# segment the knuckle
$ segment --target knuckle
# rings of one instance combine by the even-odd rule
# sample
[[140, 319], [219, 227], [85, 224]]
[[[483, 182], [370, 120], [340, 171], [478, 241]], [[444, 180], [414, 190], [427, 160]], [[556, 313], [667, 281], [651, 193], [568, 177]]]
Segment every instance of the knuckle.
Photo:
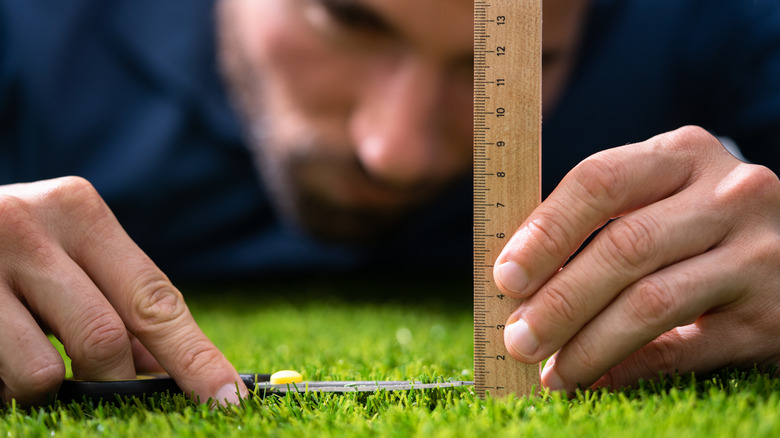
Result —
[[29, 363], [29, 372], [19, 376], [19, 381], [14, 385], [13, 392], [24, 398], [38, 396], [51, 393], [57, 388], [65, 377], [66, 372], [64, 364], [61, 358], [56, 354], [38, 356]]
[[629, 296], [628, 304], [629, 320], [634, 322], [638, 325], [658, 330], [664, 329], [669, 323], [670, 315], [675, 312], [677, 302], [677, 298], [671, 289], [658, 277], [650, 279], [646, 278], [639, 281], [635, 286], [634, 293]]
[[775, 173], [765, 166], [744, 164], [743, 166], [746, 170], [740, 185], [741, 190], [737, 190], [750, 198], [764, 200], [768, 198], [775, 201], [776, 204], [780, 190], [780, 181]]
[[82, 327], [73, 346], [68, 346], [69, 354], [74, 361], [74, 367], [80, 367], [87, 366], [91, 368], [95, 366], [115, 365], [126, 359], [129, 348], [129, 341], [127, 330], [118, 315], [110, 311], [87, 312], [84, 323], [77, 326]]
[[647, 366], [648, 370], [648, 375], [655, 374], [659, 372], [669, 373], [678, 371], [682, 360], [682, 350], [677, 346], [677, 342], [669, 339], [659, 339], [647, 345], [641, 350], [644, 357], [644, 362]]
[[568, 227], [562, 222], [566, 216], [547, 212], [539, 212], [538, 217], [528, 224], [528, 228], [531, 233], [534, 240], [538, 244], [543, 256], [568, 256], [570, 246], [567, 242], [572, 239], [568, 236]]
[[589, 371], [592, 373], [599, 370], [599, 356], [596, 352], [596, 350], [587, 339], [580, 337], [571, 342], [568, 346], [570, 354], [574, 357], [578, 369], [584, 369]]
[[73, 176], [67, 176], [55, 180], [54, 187], [45, 194], [45, 198], [49, 205], [54, 206], [60, 211], [69, 214], [89, 217], [94, 214], [104, 214], [108, 209], [95, 187], [87, 180], [81, 177]]
[[24, 229], [28, 231], [32, 216], [29, 206], [24, 200], [12, 195], [0, 194], [0, 234], [7, 238], [12, 235], [16, 235], [20, 232], [24, 233]]
[[679, 128], [669, 133], [658, 136], [659, 141], [655, 144], [661, 148], [676, 155], [683, 154], [693, 156], [701, 154], [704, 146], [710, 152], [719, 151], [723, 149], [722, 145], [715, 137], [702, 127], [691, 125], [687, 125]]
[[769, 204], [775, 207], [780, 206], [780, 180], [774, 172], [765, 166], [741, 163], [719, 182], [714, 193], [715, 208], [731, 208], [735, 205], [739, 205], [743, 211], [764, 211]]
[[154, 334], [174, 322], [182, 319], [188, 312], [186, 305], [180, 292], [160, 273], [144, 280], [139, 286], [133, 289], [132, 295], [131, 309], [133, 314], [131, 331], [137, 336], [143, 336], [149, 334]]
[[0, 195], [0, 249], [17, 255], [14, 259], [18, 264], [22, 259], [31, 261], [37, 266], [47, 266], [49, 261], [56, 255], [55, 247], [45, 228], [40, 226], [32, 211], [32, 207], [23, 199], [9, 195]]
[[606, 261], [616, 261], [623, 267], [627, 265], [634, 268], [640, 268], [658, 250], [655, 236], [660, 235], [655, 231], [659, 228], [650, 217], [635, 217], [629, 218], [625, 217], [612, 222], [603, 233], [606, 247]]
[[686, 175], [693, 175], [697, 173], [696, 168], [696, 163], [702, 160], [708, 161], [712, 160], [716, 152], [723, 152], [723, 146], [716, 138], [707, 131], [699, 126], [690, 125], [684, 126], [673, 131], [656, 136], [652, 140], [652, 144], [658, 151], [676, 158], [675, 165], [680, 167]]
[[221, 364], [221, 354], [215, 346], [205, 339], [200, 339], [193, 342], [182, 343], [182, 349], [176, 353], [176, 363], [183, 364], [182, 370], [184, 375], [193, 376], [197, 376], [207, 374], [209, 370], [215, 368], [216, 364]]
[[52, 196], [61, 196], [65, 199], [69, 199], [71, 197], [82, 199], [92, 199], [99, 196], [96, 189], [94, 187], [89, 181], [84, 178], [76, 176], [66, 176], [57, 179], [54, 183], [54, 189], [49, 192]]
[[677, 138], [671, 143], [677, 146], [682, 146], [701, 147], [702, 144], [711, 144], [718, 143], [710, 132], [700, 126], [692, 125], [687, 125], [679, 128], [672, 132], [673, 136]]
[[23, 200], [16, 196], [5, 194], [0, 194], [0, 220], [19, 221], [20, 219], [20, 215], [25, 215], [26, 218], [27, 211], [26, 204]]
[[551, 321], [556, 321], [560, 324], [566, 324], [576, 320], [578, 314], [578, 310], [583, 307], [577, 301], [576, 294], [571, 293], [569, 288], [549, 285], [545, 287], [540, 295], [544, 309], [546, 310], [545, 314]]
[[629, 180], [626, 167], [620, 160], [612, 159], [609, 151], [603, 151], [589, 157], [580, 163], [573, 172], [573, 176], [581, 191], [578, 195], [581, 200], [596, 210], [601, 211], [604, 205], [610, 205], [623, 197]]

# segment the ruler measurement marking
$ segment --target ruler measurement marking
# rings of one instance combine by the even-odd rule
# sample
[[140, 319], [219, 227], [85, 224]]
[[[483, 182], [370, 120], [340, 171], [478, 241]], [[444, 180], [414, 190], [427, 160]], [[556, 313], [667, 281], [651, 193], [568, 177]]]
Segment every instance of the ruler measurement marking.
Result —
[[510, 236], [539, 201], [539, 159], [541, 104], [541, 0], [474, 0], [474, 183], [474, 318], [475, 383], [477, 394], [484, 397], [486, 392], [499, 396], [512, 393], [520, 395], [530, 394], [539, 385], [538, 366], [524, 365], [511, 359], [504, 348], [503, 331], [506, 319], [520, 302], [503, 295], [492, 280], [493, 262]]

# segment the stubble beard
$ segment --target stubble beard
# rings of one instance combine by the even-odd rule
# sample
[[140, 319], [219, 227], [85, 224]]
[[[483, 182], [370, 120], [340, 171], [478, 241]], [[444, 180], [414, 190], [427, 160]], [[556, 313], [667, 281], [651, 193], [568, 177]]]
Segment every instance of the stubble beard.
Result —
[[266, 99], [265, 81], [259, 73], [245, 68], [242, 72], [231, 71], [223, 72], [231, 93], [232, 100], [241, 118], [247, 140], [258, 175], [273, 209], [284, 225], [298, 232], [323, 241], [354, 244], [376, 244], [389, 236], [412, 213], [413, 207], [380, 210], [367, 207], [340, 205], [314, 193], [302, 180], [307, 168], [327, 169], [332, 172], [347, 171], [359, 173], [365, 172], [356, 157], [350, 162], [345, 162], [345, 158], [328, 152], [341, 149], [332, 148], [314, 133], [296, 132], [294, 140], [281, 139], [274, 129], [281, 121], [270, 116], [272, 112]]
[[[385, 238], [403, 222], [405, 217], [410, 214], [410, 209], [404, 208], [379, 210], [366, 207], [344, 206], [328, 200], [308, 190], [298, 177], [310, 167], [325, 168], [337, 173], [347, 165], [362, 171], [358, 162], [344, 163], [341, 157], [330, 157], [324, 151], [330, 150], [315, 137], [299, 138], [294, 146], [277, 144], [267, 117], [256, 117], [250, 125], [250, 144], [256, 167], [273, 208], [282, 220], [299, 231], [319, 239], [334, 242], [365, 244], [375, 243]], [[273, 154], [274, 150], [284, 150], [285, 154]]]
[[343, 206], [317, 195], [302, 182], [302, 174], [310, 167], [336, 172], [345, 171], [366, 174], [357, 158], [348, 159], [328, 152], [341, 149], [332, 148], [314, 133], [296, 132], [293, 140], [281, 137], [274, 131], [281, 121], [272, 117], [273, 112], [265, 90], [269, 85], [261, 72], [256, 69], [235, 53], [229, 52], [229, 44], [222, 34], [222, 75], [234, 106], [241, 119], [256, 169], [273, 210], [283, 223], [299, 232], [325, 241], [362, 244], [376, 244], [391, 235], [420, 205], [412, 205], [390, 209], [381, 209], [357, 206]]

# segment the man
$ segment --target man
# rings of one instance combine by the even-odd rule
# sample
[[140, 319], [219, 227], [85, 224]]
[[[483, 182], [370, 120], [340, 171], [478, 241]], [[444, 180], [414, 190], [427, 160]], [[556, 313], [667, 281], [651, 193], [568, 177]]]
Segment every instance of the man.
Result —
[[[3, 39], [2, 90], [4, 182], [37, 181], [2, 188], [3, 264], [4, 333], [21, 333], [0, 339], [4, 399], [32, 403], [54, 390], [62, 379], [63, 365], [43, 334], [49, 328], [65, 345], [77, 379], [130, 378], [139, 370], [161, 367], [201, 398], [236, 399], [236, 373], [193, 322], [180, 295], [145, 253], [180, 280], [220, 279], [257, 274], [342, 270], [365, 266], [398, 266], [402, 260], [430, 269], [455, 263], [466, 269], [470, 258], [470, 185], [448, 194], [453, 182], [469, 182], [471, 147], [471, 3], [382, 2], [375, 4], [310, 1], [259, 1], [218, 3], [222, 50], [214, 49], [213, 3], [209, 0], [161, 6], [157, 3], [75, 1], [62, 10], [57, 4], [3, 3], [0, 17]], [[237, 93], [253, 105], [269, 102], [259, 122], [254, 108], [247, 112], [246, 132], [263, 143], [255, 158], [243, 145], [215, 69], [215, 54], [221, 54]], [[280, 215], [291, 219], [282, 222], [273, 215], [252, 164], [256, 158]], [[46, 179], [73, 173], [87, 178]], [[411, 214], [413, 225], [394, 223]], [[435, 26], [422, 18], [437, 16]]]
[[[60, 176], [77, 147], [87, 144], [75, 168], [89, 179], [69, 178], [3, 187], [0, 205], [2, 332], [18, 334], [0, 339], [0, 370], [4, 397], [32, 403], [58, 387], [63, 367], [38, 324], [52, 330], [66, 345], [77, 378], [128, 378], [144, 367], [162, 366], [186, 391], [236, 402], [236, 371], [198, 329], [177, 291], [119, 224], [167, 269], [233, 273], [263, 265], [266, 269], [350, 268], [367, 255], [381, 265], [393, 261], [393, 244], [372, 247], [372, 241], [396, 242], [396, 251], [437, 233], [418, 261], [432, 267], [448, 264], [451, 217], [465, 201], [446, 189], [469, 175], [471, 152], [471, 2], [463, 0], [221, 0], [218, 4], [219, 56], [274, 209], [293, 227], [270, 221], [260, 189], [247, 183], [249, 156], [239, 147], [223, 97], [208, 69], [177, 70], [176, 65], [209, 66], [208, 2], [168, 7], [130, 2], [97, 7], [92, 1], [74, 1], [72, 9], [35, 33], [28, 30], [43, 6], [2, 5], [0, 20], [6, 33], [0, 72], [4, 136], [1, 144], [16, 165], [5, 165], [4, 182], [43, 179], [45, 168]], [[688, 371], [778, 361], [772, 291], [777, 282], [779, 187], [773, 172], [737, 161], [709, 133], [689, 127], [632, 146], [605, 151], [578, 165], [512, 238], [496, 264], [495, 278], [507, 292], [529, 299], [511, 318], [506, 333], [508, 351], [521, 361], [536, 362], [559, 350], [544, 372], [543, 383], [558, 390], [593, 384], [622, 384], [663, 371]], [[545, 4], [545, 163], [549, 189], [579, 160], [603, 149], [697, 122], [734, 138], [749, 158], [772, 164], [769, 149], [778, 139], [776, 31], [777, 6], [725, 2], [709, 8], [707, 2], [551, 1]], [[617, 217], [562, 271], [560, 267], [594, 229]], [[60, 102], [78, 103], [87, 116], [45, 112]], [[52, 76], [52, 69], [25, 69], [34, 55], [67, 74]], [[127, 79], [127, 87], [98, 86], [111, 76]], [[229, 232], [240, 227], [263, 230], [242, 236]], [[245, 254], [221, 265], [219, 255]], [[248, 243], [277, 251], [254, 253]], [[731, 64], [710, 66], [724, 54]], [[59, 36], [34, 45], [49, 32]], [[714, 69], [695, 76], [696, 67]], [[54, 156], [34, 156], [41, 149]]]

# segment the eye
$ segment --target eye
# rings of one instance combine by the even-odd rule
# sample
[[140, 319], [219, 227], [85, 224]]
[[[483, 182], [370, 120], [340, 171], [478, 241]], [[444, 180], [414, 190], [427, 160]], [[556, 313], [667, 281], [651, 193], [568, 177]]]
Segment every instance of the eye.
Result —
[[373, 11], [358, 3], [350, 0], [321, 0], [322, 6], [332, 21], [343, 29], [348, 31], [379, 35], [392, 33], [389, 25], [378, 15]]

